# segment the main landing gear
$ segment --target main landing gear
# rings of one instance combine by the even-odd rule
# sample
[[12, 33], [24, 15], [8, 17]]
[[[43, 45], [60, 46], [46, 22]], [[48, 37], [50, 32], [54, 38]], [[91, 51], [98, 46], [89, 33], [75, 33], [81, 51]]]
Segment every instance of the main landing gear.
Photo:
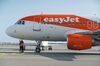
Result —
[[40, 53], [41, 51], [41, 47], [42, 41], [36, 41], [37, 45], [35, 51], [36, 53]]

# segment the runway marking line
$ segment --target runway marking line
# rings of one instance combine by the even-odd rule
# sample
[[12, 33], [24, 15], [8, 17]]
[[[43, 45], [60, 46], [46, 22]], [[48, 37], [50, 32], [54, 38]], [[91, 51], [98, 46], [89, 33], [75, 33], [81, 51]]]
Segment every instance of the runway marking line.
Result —
[[7, 54], [5, 53], [0, 53], [0, 58], [7, 56]]
[[13, 55], [11, 56], [15, 55], [19, 55], [16, 53], [0, 53], [0, 58], [2, 58], [6, 56]]

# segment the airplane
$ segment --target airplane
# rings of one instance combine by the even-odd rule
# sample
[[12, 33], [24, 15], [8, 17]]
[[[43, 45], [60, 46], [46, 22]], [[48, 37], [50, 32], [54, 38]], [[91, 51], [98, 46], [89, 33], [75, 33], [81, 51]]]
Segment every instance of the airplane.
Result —
[[81, 16], [68, 14], [64, 15], [66, 14], [39, 14], [37, 15], [33, 15], [24, 17], [20, 19], [13, 25], [7, 28], [6, 32], [8, 36], [9, 36], [20, 39], [27, 40], [34, 40], [38, 43], [37, 44], [35, 51], [38, 53], [42, 52], [41, 51], [40, 46], [43, 40], [44, 41], [66, 41], [67, 43], [67, 45], [68, 49], [73, 50], [84, 50], [89, 49], [93, 46], [99, 46], [100, 44], [100, 22], [87, 18]]

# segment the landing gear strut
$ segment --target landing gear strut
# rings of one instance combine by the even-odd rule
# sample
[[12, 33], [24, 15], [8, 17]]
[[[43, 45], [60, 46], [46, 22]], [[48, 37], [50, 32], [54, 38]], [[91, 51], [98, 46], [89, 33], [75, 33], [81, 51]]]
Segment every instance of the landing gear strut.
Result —
[[41, 52], [41, 48], [40, 47], [42, 43], [42, 41], [36, 41], [37, 45], [35, 51], [36, 53], [40, 53]]

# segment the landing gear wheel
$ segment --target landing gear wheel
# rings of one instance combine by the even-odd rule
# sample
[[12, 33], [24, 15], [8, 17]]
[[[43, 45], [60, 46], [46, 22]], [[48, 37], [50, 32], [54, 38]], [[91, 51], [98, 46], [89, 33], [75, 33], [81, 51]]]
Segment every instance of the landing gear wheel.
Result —
[[36, 41], [37, 45], [36, 49], [35, 50], [36, 53], [40, 53], [41, 51], [41, 47], [40, 49], [42, 41]]
[[51, 45], [48, 49], [48, 50], [52, 50], [52, 49]]
[[35, 50], [36, 53], [40, 53], [41, 51], [41, 50], [38, 46]]

